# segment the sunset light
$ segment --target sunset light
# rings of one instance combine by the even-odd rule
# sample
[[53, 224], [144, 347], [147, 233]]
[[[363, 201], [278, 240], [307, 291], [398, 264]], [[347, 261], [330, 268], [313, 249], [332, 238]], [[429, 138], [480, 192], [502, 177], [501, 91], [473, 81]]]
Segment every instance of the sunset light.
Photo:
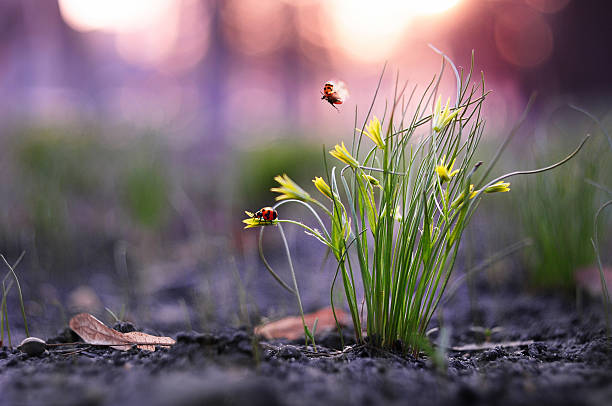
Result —
[[[117, 35], [117, 49], [124, 58], [133, 62], [156, 63], [170, 53], [178, 34], [178, 10], [194, 3], [187, 1], [157, 0], [59, 0], [59, 6], [63, 19], [74, 29], [80, 31], [104, 31]], [[307, 4], [319, 6], [326, 31], [335, 41], [337, 46], [354, 59], [366, 61], [375, 61], [386, 58], [409, 31], [412, 22], [420, 17], [428, 17], [448, 11], [456, 6], [461, 0], [440, 0], [422, 1], [382, 0], [376, 3], [364, 0], [336, 0], [329, 2], [315, 0]], [[256, 6], [259, 2], [245, 1], [226, 2], [223, 15], [232, 29], [227, 31], [230, 41], [239, 49], [248, 54], [255, 55], [273, 51], [287, 41], [284, 23], [271, 25], [265, 15], [279, 14], [285, 6], [294, 2], [265, 2]], [[201, 9], [203, 3], [197, 3]]]
[[453, 8], [461, 0], [438, 0], [426, 2], [419, 1], [384, 0], [377, 2], [372, 2], [364, 0], [336, 0], [327, 8], [329, 21], [335, 21], [333, 25], [341, 47], [352, 56], [361, 60], [380, 60], [388, 55], [409, 28], [412, 21], [416, 18], [443, 12]]
[[428, 1], [417, 1], [399, 2], [400, 4], [405, 3], [413, 12], [415, 16], [432, 14], [444, 12], [452, 8], [460, 2], [460, 0], [432, 0]]

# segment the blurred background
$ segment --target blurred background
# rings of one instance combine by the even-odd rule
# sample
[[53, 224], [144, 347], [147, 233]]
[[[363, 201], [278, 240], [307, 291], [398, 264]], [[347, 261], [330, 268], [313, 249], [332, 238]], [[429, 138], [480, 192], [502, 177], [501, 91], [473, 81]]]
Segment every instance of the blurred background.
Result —
[[[612, 130], [609, 3], [604, 0], [381, 0], [376, 2], [356, 0], [5, 0], [0, 3], [0, 251], [12, 264], [23, 251], [27, 253], [16, 271], [22, 280], [27, 312], [41, 331], [54, 330], [77, 309], [101, 315], [137, 319], [140, 324], [204, 329], [229, 323], [246, 324], [296, 311], [294, 298], [279, 288], [263, 268], [257, 253], [257, 231], [242, 229], [243, 210], [254, 211], [273, 202], [273, 176], [284, 172], [312, 192], [311, 178], [323, 174], [322, 153], [339, 140], [351, 141], [355, 119], [362, 124], [385, 61], [388, 67], [374, 114], [383, 115], [385, 97], [390, 99], [396, 75], [421, 92], [440, 68], [441, 58], [427, 46], [431, 43], [448, 54], [458, 66], [468, 70], [473, 49], [476, 72], [483, 71], [490, 94], [486, 103], [486, 128], [481, 160], [487, 161], [520, 117], [533, 91], [539, 95], [495, 173], [516, 169], [530, 169], [559, 160], [572, 150], [587, 132], [595, 136], [577, 160], [549, 175], [513, 180], [513, 192], [485, 201], [468, 234], [456, 269], [459, 274], [511, 244], [529, 239], [530, 246], [486, 269], [486, 282], [498, 286], [510, 281], [528, 289], [575, 295], [575, 270], [593, 268], [595, 258], [591, 244], [594, 213], [609, 196], [612, 147], [592, 120], [567, 106], [575, 103], [599, 118], [605, 128]], [[290, 236], [307, 312], [328, 304], [333, 269], [331, 261], [322, 267], [323, 247], [296, 229]], [[337, 111], [319, 98], [323, 83], [331, 78], [345, 81], [351, 96]], [[269, 232], [266, 240], [273, 264], [282, 272], [285, 265], [275, 233]], [[609, 214], [600, 225], [603, 262], [610, 263]], [[10, 322], [19, 326], [15, 292], [8, 297]], [[454, 95], [454, 76], [447, 71], [440, 93]]]

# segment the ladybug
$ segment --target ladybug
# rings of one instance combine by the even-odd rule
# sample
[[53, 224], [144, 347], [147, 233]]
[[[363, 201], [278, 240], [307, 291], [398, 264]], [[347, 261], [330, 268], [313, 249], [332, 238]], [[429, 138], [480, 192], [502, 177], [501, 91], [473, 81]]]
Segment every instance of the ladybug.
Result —
[[333, 81], [329, 81], [324, 84], [323, 91], [321, 92], [322, 96], [321, 100], [325, 100], [331, 104], [337, 110], [336, 104], [342, 104], [348, 97], [348, 92], [344, 83], [340, 81], [335, 82]]
[[261, 221], [266, 221], [271, 222], [277, 219], [278, 218], [278, 214], [276, 210], [271, 207], [265, 207], [255, 213], [254, 217], [260, 220]]

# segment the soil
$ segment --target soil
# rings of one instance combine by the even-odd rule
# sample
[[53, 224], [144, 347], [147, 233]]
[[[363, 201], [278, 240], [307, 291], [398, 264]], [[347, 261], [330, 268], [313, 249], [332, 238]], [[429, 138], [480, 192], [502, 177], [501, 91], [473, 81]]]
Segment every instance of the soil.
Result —
[[[578, 312], [574, 303], [557, 297], [525, 294], [518, 291], [496, 292], [490, 290], [479, 295], [476, 305], [470, 306], [466, 297], [447, 304], [443, 316], [452, 347], [489, 342], [492, 348], [470, 351], [448, 351], [446, 362], [438, 363], [425, 354], [417, 358], [396, 353], [377, 351], [365, 345], [354, 345], [348, 333], [343, 334], [348, 349], [339, 352], [340, 337], [336, 331], [319, 338], [316, 352], [299, 341], [257, 341], [246, 328], [206, 333], [176, 333], [177, 343], [170, 349], [160, 349], [152, 353], [134, 348], [126, 352], [100, 347], [54, 348], [39, 356], [30, 357], [14, 349], [0, 349], [0, 405], [114, 405], [121, 404], [174, 405], [223, 404], [274, 405], [310, 405], [314, 404], [357, 405], [385, 404], [444, 405], [476, 404], [483, 405], [609, 405], [612, 401], [612, 342], [607, 339], [601, 304], [595, 301]], [[72, 342], [77, 338], [66, 328], [62, 333], [46, 342]], [[481, 320], [481, 327], [492, 329], [488, 336], [472, 326], [475, 319]], [[528, 340], [534, 343], [512, 346], [497, 346], [493, 344]], [[130, 323], [123, 323], [114, 327], [125, 332], [135, 328]]]

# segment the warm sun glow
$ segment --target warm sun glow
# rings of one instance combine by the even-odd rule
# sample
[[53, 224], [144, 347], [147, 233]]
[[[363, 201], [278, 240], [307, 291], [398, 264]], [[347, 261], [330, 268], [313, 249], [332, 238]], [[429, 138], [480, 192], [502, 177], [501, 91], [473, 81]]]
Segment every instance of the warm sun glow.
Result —
[[59, 0], [60, 11], [65, 21], [76, 30], [85, 31], [97, 30], [120, 31], [133, 31], [143, 28], [160, 19], [171, 9], [173, 1], [168, 0]]
[[461, 0], [430, 0], [426, 1], [405, 1], [413, 11], [415, 15], [425, 15], [439, 13], [443, 12], [450, 9], [456, 5]]
[[450, 9], [460, 2], [460, 0], [381, 0], [374, 2], [367, 0], [335, 0], [326, 7], [329, 16], [329, 20], [334, 22], [333, 27], [338, 40], [342, 48], [357, 59], [366, 60], [379, 60], [389, 54], [410, 25], [411, 21], [421, 16], [430, 15], [443, 12]]

